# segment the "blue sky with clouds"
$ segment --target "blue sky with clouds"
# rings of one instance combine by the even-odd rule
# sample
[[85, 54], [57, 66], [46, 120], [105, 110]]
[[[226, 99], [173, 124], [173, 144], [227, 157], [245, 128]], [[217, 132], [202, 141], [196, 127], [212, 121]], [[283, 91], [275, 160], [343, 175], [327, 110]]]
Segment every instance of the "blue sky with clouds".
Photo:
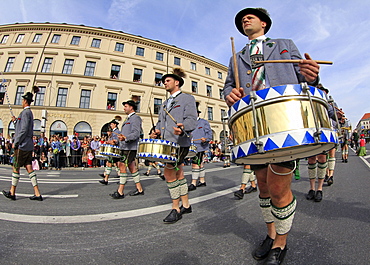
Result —
[[268, 35], [272, 38], [292, 38], [302, 54], [307, 52], [315, 60], [329, 60], [334, 62], [333, 66], [322, 65], [320, 74], [322, 84], [329, 89], [331, 94], [337, 103], [345, 112], [354, 127], [365, 113], [370, 112], [370, 90], [367, 81], [370, 76], [370, 54], [368, 50], [370, 43], [370, 35], [367, 31], [370, 27], [370, 20], [368, 14], [370, 7], [370, 1], [356, 0], [349, 1], [345, 0], [269, 0], [261, 1], [221, 0], [2, 0], [2, 13], [0, 17], [0, 24], [5, 24], [31, 22], [47, 22], [78, 24], [122, 31], [167, 43], [206, 57], [223, 64], [227, 66], [231, 55], [230, 37], [234, 37], [236, 49], [239, 50], [249, 41], [236, 30], [234, 23], [234, 16], [240, 10], [246, 7], [263, 7], [267, 9], [271, 16], [273, 23]]

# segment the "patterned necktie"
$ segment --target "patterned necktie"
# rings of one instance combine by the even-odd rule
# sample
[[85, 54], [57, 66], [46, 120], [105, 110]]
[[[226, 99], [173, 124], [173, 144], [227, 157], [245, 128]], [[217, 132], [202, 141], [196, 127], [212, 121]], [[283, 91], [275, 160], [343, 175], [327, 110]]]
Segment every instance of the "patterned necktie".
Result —
[[[263, 89], [266, 87], [265, 82], [265, 72], [264, 65], [258, 66], [260, 67], [254, 66], [254, 63], [252, 63], [252, 90], [256, 90], [255, 91]], [[250, 49], [251, 61], [253, 61], [253, 55], [255, 55], [262, 54], [262, 50], [257, 46], [258, 41], [259, 40], [255, 39], [250, 42]]]
[[167, 101], [166, 109], [167, 108], [168, 110], [171, 106], [172, 100], [173, 102], [173, 98], [174, 97], [170, 96]]

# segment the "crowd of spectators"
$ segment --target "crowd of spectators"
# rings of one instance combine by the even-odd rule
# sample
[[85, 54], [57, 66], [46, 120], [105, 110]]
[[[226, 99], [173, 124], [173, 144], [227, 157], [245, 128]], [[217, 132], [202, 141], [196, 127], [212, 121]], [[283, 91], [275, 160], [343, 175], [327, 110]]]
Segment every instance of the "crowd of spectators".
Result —
[[[33, 165], [34, 169], [53, 169], [60, 170], [64, 167], [99, 167], [104, 165], [104, 160], [95, 159], [95, 154], [99, 151], [100, 145], [105, 143], [106, 139], [105, 137], [93, 136], [95, 137], [87, 136], [83, 137], [83, 139], [79, 139], [77, 135], [72, 137], [72, 140], [69, 136], [62, 137], [58, 135], [52, 135], [50, 139], [49, 139], [42, 134], [39, 136], [34, 136], [33, 139], [34, 144], [33, 159]], [[0, 133], [0, 164], [13, 164], [13, 155], [14, 151], [12, 145], [12, 138], [6, 139]]]
[[[35, 170], [52, 169], [59, 170], [66, 167], [100, 167], [104, 166], [105, 160], [97, 159], [95, 156], [99, 151], [101, 144], [104, 144], [106, 140], [106, 136], [98, 137], [100, 136], [86, 136], [81, 139], [76, 135], [71, 138], [67, 136], [63, 137], [58, 135], [52, 135], [49, 140], [42, 132], [41, 135], [33, 137], [34, 146], [33, 157], [33, 166]], [[0, 132], [0, 164], [7, 164], [12, 165], [13, 161], [13, 155], [14, 151], [12, 145], [12, 139], [4, 138]], [[210, 151], [206, 154], [205, 162], [221, 162], [224, 158], [223, 144], [217, 141], [210, 141]]]

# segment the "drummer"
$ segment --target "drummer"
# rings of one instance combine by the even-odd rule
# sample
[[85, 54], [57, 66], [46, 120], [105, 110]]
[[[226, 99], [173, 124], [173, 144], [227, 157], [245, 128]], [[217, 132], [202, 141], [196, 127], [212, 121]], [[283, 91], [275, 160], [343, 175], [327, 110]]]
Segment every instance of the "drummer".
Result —
[[[305, 59], [302, 58], [292, 40], [286, 39], [270, 39], [265, 35], [270, 29], [272, 21], [267, 11], [262, 8], [246, 8], [237, 13], [235, 20], [235, 24], [240, 33], [249, 39], [250, 43], [236, 54], [239, 76], [240, 87], [236, 87], [234, 76], [234, 68], [233, 63], [231, 59], [227, 78], [225, 82], [224, 95], [227, 105], [231, 106], [243, 97], [249, 94], [251, 90], [258, 90], [270, 87], [288, 84], [296, 84], [307, 81], [309, 85], [316, 85], [318, 81], [319, 65], [311, 59], [309, 55], [305, 53]], [[291, 190], [292, 173], [295, 167], [294, 162], [285, 162], [277, 164], [252, 165], [251, 169], [255, 171], [258, 185], [260, 206], [264, 220], [267, 226], [268, 235], [252, 254], [256, 260], [266, 259], [266, 264], [281, 264], [287, 251], [287, 237], [292, 224], [296, 207], [296, 200]], [[273, 63], [265, 65], [250, 63], [254, 60], [263, 60], [292, 59], [301, 59], [300, 63], [296, 64]]]
[[[184, 159], [188, 153], [191, 142], [191, 133], [196, 127], [197, 111], [194, 96], [181, 92], [181, 87], [184, 83], [183, 77], [185, 77], [183, 70], [179, 68], [175, 68], [173, 74], [166, 74], [161, 78], [166, 90], [171, 94], [161, 107], [158, 117], [158, 122], [156, 126], [155, 134], [160, 135], [162, 139], [176, 143], [181, 146], [178, 154], [176, 163], [166, 163], [164, 171], [164, 177], [165, 177], [172, 201], [172, 209], [169, 215], [164, 219], [164, 223], [174, 223], [181, 219], [183, 214], [191, 213], [192, 209], [189, 203], [188, 196], [188, 190], [187, 181], [184, 175], [183, 166]], [[164, 111], [168, 111], [174, 120]], [[182, 204], [180, 208], [180, 199]]]
[[[196, 151], [197, 151], [196, 155], [192, 159], [192, 181], [188, 188], [189, 191], [195, 190], [197, 187], [206, 186], [205, 175], [204, 160], [203, 162], [205, 152], [209, 150], [209, 143], [212, 139], [212, 131], [210, 125], [208, 121], [199, 117], [200, 112], [202, 111], [198, 110], [198, 114], [197, 123], [196, 129], [192, 132], [193, 138], [193, 142], [196, 146]], [[197, 182], [199, 178], [199, 184]]]
[[127, 168], [128, 168], [134, 181], [136, 186], [136, 190], [129, 193], [130, 196], [144, 195], [144, 191], [140, 182], [140, 177], [138, 169], [136, 162], [136, 157], [139, 139], [141, 130], [142, 122], [140, 116], [136, 114], [137, 104], [133, 100], [129, 100], [121, 103], [124, 107], [124, 112], [128, 115], [121, 128], [121, 132], [118, 136], [121, 158], [117, 164], [120, 170], [119, 175], [120, 179], [120, 183], [117, 191], [109, 195], [115, 199], [120, 199], [124, 198], [124, 188], [127, 181]]
[[[121, 132], [119, 131], [117, 127], [119, 123], [114, 118], [110, 123], [110, 131], [112, 132], [108, 138], [108, 139], [106, 142], [106, 144], [117, 146], [119, 141], [118, 136]], [[119, 161], [119, 158], [114, 157], [110, 157], [107, 161], [104, 173], [104, 179], [99, 181], [100, 183], [104, 185], [108, 185], [108, 180], [110, 175], [112, 171], [112, 166]]]

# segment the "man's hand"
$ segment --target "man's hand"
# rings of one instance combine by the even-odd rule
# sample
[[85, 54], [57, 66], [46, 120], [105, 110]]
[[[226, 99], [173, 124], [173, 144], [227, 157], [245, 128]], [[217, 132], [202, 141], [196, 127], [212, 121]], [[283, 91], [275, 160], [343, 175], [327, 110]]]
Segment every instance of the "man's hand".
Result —
[[305, 53], [304, 55], [306, 59], [307, 60], [302, 59], [298, 65], [300, 69], [300, 73], [304, 76], [307, 82], [314, 82], [317, 78], [319, 73], [319, 69], [320, 67], [316, 62], [312, 60], [309, 54]]
[[239, 88], [233, 88], [230, 94], [226, 96], [226, 102], [229, 107], [231, 106], [243, 97], [245, 96], [244, 91], [245, 90], [241, 87]]
[[120, 134], [119, 133], [118, 138], [120, 141], [125, 141], [126, 137], [124, 135]]
[[182, 123], [178, 123], [177, 125], [176, 123], [177, 127], [173, 127], [174, 131], [175, 136], [176, 135], [179, 135], [183, 134], [184, 125]]
[[160, 130], [156, 129], [155, 130], [154, 129], [150, 135], [150, 138], [154, 139], [158, 137], [157, 136], [161, 135], [160, 134]]

